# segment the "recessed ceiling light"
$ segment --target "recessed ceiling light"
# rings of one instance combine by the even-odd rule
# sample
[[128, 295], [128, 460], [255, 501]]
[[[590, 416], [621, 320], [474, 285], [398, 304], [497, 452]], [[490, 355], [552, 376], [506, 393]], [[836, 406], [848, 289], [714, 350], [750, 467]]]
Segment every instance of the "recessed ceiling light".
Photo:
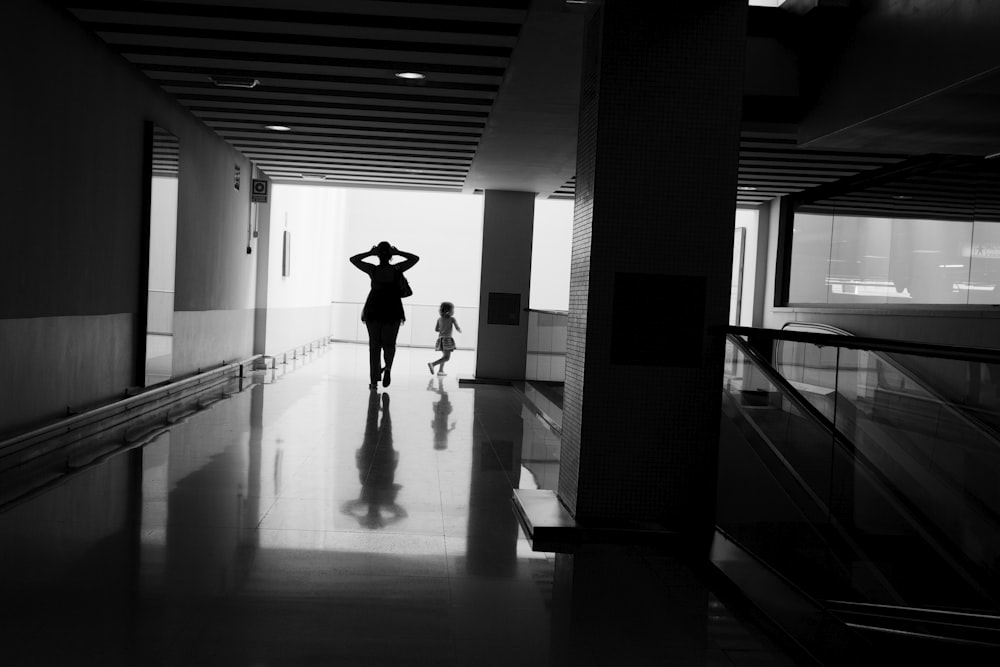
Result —
[[216, 87], [231, 88], [252, 89], [261, 83], [258, 79], [250, 77], [216, 76], [208, 77]]
[[273, 124], [271, 125], [265, 125], [265, 128], [270, 130], [282, 132], [286, 132], [291, 130], [290, 126], [280, 125]]
[[894, 195], [891, 197], [895, 200], [908, 200], [912, 199], [912, 197], [908, 195]]
[[317, 173], [302, 173], [301, 178], [305, 180], [310, 180], [321, 181], [326, 179], [326, 175]]
[[410, 79], [414, 80], [426, 78], [424, 74], [417, 72], [404, 71], [395, 73], [395, 77], [403, 79]]
[[757, 190], [757, 188], [753, 186], [738, 186], [737, 189], [741, 191], [753, 191]]

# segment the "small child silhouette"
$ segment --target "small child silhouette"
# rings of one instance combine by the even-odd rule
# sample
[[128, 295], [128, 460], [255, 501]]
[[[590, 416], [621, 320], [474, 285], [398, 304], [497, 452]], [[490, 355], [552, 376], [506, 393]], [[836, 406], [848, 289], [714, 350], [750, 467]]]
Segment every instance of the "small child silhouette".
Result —
[[437, 321], [435, 329], [438, 333], [435, 350], [442, 352], [442, 357], [427, 364], [430, 372], [433, 376], [435, 365], [439, 366], [438, 375], [442, 376], [446, 375], [444, 368], [445, 363], [450, 360], [451, 352], [457, 348], [452, 334], [453, 329], [461, 334], [461, 329], [454, 317], [454, 305], [450, 302], [443, 302], [439, 309], [440, 316]]

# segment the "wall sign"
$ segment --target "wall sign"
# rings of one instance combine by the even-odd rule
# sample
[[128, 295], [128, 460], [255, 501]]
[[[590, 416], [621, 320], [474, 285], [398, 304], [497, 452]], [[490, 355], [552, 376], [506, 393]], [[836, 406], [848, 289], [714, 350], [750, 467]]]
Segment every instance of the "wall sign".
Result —
[[240, 188], [241, 170], [239, 165], [234, 165], [234, 189], [238, 191]]
[[268, 182], [263, 179], [253, 179], [252, 184], [251, 201], [254, 203], [267, 203], [268, 199]]

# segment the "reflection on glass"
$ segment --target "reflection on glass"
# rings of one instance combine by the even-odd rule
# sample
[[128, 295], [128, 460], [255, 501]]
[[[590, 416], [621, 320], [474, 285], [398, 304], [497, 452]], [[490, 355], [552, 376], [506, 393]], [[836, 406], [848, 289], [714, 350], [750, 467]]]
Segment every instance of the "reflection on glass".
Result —
[[896, 293], [889, 278], [890, 268], [890, 249], [892, 237], [892, 222], [885, 218], [846, 216], [833, 216], [832, 243], [830, 259], [830, 274], [827, 280], [829, 288], [829, 302], [834, 303], [850, 302], [885, 303]]
[[826, 285], [830, 275], [830, 254], [832, 239], [833, 216], [796, 213], [794, 223], [789, 291], [789, 300], [793, 303], [827, 303], [828, 297]]
[[344, 514], [354, 516], [362, 527], [373, 529], [383, 528], [408, 517], [406, 510], [395, 502], [401, 485], [395, 483], [395, 472], [398, 462], [398, 453], [393, 447], [392, 427], [389, 408], [390, 404], [390, 394], [381, 393], [381, 405], [382, 419], [379, 423], [380, 395], [374, 391], [370, 393], [363, 444], [356, 452], [356, 461], [362, 488], [358, 499], [345, 502], [341, 509]]
[[[836, 401], [833, 411], [839, 431], [847, 434], [847, 442], [838, 443], [805, 413], [790, 405], [784, 391], [767, 380], [762, 370], [736, 348], [726, 350], [730, 362], [724, 384], [722, 437], [720, 444], [719, 525], [745, 547], [813, 595], [901, 604], [980, 609], [989, 607], [997, 575], [994, 563], [1000, 550], [1000, 528], [993, 505], [999, 494], [976, 480], [995, 477], [986, 441], [977, 442], [961, 418], [926, 392], [904, 391], [909, 380], [868, 352], [835, 355], [844, 363], [839, 370], [814, 355], [782, 351], [782, 362], [802, 360], [824, 368], [820, 382], [840, 389], [822, 399]], [[784, 369], [803, 377], [805, 364], [792, 364]]]
[[974, 226], [972, 243], [968, 251], [963, 253], [969, 261], [970, 271], [968, 283], [969, 303], [996, 305], [1000, 304], [1000, 222], [992, 220], [977, 220]]
[[934, 304], [968, 304], [968, 292], [966, 285], [969, 273], [968, 260], [963, 250], [970, 246], [973, 233], [973, 223], [960, 221], [900, 219], [892, 221], [892, 242], [890, 266], [890, 275], [897, 291], [908, 296], [911, 303]]
[[149, 224], [149, 263], [147, 303], [145, 378], [144, 382], [146, 386], [171, 378], [172, 373], [172, 347], [175, 275], [176, 233], [179, 168], [179, 139], [161, 128], [153, 126]]
[[[850, 444], [850, 450], [864, 462], [844, 490], [854, 489], [838, 500], [831, 498], [830, 507], [852, 508], [849, 515], [841, 514], [844, 525], [852, 526], [861, 540], [900, 541], [905, 531], [928, 534], [930, 549], [957, 578], [950, 585], [920, 590], [923, 601], [980, 604], [981, 591], [993, 588], [1000, 575], [1000, 489], [995, 482], [1000, 473], [998, 432], [984, 416], [997, 411], [979, 408], [996, 395], [989, 365], [975, 362], [848, 349], [781, 340], [777, 349], [775, 368], [833, 422]], [[903, 499], [895, 505], [906, 509], [901, 513], [879, 498]]]
[[1000, 231], [993, 226], [967, 221], [853, 216], [834, 214], [797, 213], [795, 217], [791, 266], [790, 303], [900, 303], [947, 304], [990, 303], [998, 281], [991, 264], [980, 263], [974, 279], [970, 275], [970, 254], [982, 253], [984, 262], [992, 252], [993, 236], [1000, 250]]
[[434, 417], [431, 423], [434, 435], [434, 450], [446, 450], [448, 446], [448, 434], [457, 427], [454, 421], [449, 424], [448, 419], [453, 410], [447, 391], [444, 390], [442, 377], [437, 379], [437, 388], [434, 387], [434, 378], [428, 381], [427, 390], [437, 392], [441, 398], [433, 404]]

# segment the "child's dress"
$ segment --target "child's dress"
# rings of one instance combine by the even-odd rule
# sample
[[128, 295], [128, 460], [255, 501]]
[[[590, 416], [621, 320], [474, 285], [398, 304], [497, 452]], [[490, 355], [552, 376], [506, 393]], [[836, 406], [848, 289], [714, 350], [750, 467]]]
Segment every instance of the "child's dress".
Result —
[[438, 320], [435, 328], [439, 333], [435, 348], [436, 351], [444, 351], [449, 352], [456, 349], [456, 345], [452, 334], [455, 321], [453, 317], [442, 316]]

